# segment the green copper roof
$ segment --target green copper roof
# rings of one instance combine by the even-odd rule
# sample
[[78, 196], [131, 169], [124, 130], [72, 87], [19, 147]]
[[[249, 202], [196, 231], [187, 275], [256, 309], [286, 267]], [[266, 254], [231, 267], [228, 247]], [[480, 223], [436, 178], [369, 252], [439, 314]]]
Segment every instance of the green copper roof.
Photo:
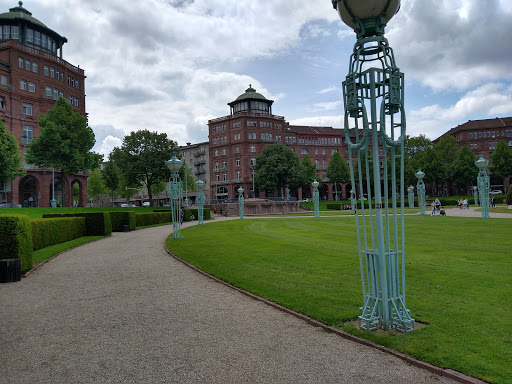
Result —
[[30, 12], [21, 6], [23, 5], [22, 1], [19, 1], [19, 7], [10, 8], [8, 12], [0, 14], [0, 20], [17, 20], [22, 19], [45, 28], [48, 28], [44, 23], [33, 17], [31, 12]]
[[240, 95], [235, 101], [238, 101], [246, 99], [256, 99], [267, 100], [264, 96], [259, 93], [255, 92], [257, 91], [251, 87], [251, 84], [248, 89], [246, 89], [244, 94]]

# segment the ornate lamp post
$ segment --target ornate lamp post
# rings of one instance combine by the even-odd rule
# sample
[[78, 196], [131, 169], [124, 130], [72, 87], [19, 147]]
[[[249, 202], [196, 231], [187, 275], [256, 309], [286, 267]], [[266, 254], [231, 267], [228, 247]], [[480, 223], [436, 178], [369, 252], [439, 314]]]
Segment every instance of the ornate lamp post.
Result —
[[474, 199], [474, 203], [476, 207], [479, 203], [478, 202], [478, 190], [477, 186], [473, 186]]
[[[396, 65], [393, 52], [384, 34], [386, 24], [400, 8], [400, 0], [331, 0], [343, 22], [356, 31], [357, 39], [350, 59], [349, 72], [343, 84], [343, 91], [345, 111], [344, 130], [348, 148], [352, 190], [358, 192], [361, 211], [355, 215], [358, 242], [364, 305], [360, 308], [359, 327], [371, 331], [381, 328], [408, 332], [414, 330], [415, 323], [406, 307], [405, 292], [404, 183], [404, 158], [398, 154], [404, 153], [405, 128], [404, 93], [404, 77]], [[400, 190], [401, 210], [397, 206], [396, 194], [392, 192], [391, 205], [387, 192]], [[368, 208], [366, 208], [363, 193], [365, 189], [368, 194]], [[391, 165], [389, 172], [386, 166], [388, 159]], [[396, 163], [400, 164], [398, 171]]]
[[421, 215], [425, 215], [425, 186], [423, 180], [425, 173], [420, 170], [415, 174], [418, 180], [417, 187], [418, 202], [420, 209], [420, 213]]
[[179, 175], [179, 171], [183, 165], [183, 161], [177, 159], [175, 154], [173, 153], [171, 160], [166, 161], [166, 166], [171, 170], [171, 176], [169, 186], [169, 196], [171, 204], [172, 220], [173, 228], [173, 232], [172, 239], [180, 239], [184, 237], [181, 233], [181, 225], [180, 221], [181, 211], [182, 183]]
[[198, 225], [202, 225], [203, 223], [204, 211], [204, 205], [205, 197], [203, 191], [203, 190], [205, 183], [203, 180], [199, 180], [196, 182], [197, 190], [197, 196], [196, 196], [198, 211]]
[[479, 173], [477, 179], [478, 189], [480, 197], [480, 205], [482, 216], [482, 218], [490, 218], [489, 211], [489, 199], [490, 183], [488, 174], [486, 169], [488, 165], [489, 161], [484, 159], [482, 155], [475, 163], [479, 170]]
[[319, 193], [318, 189], [319, 183], [316, 179], [312, 182], [313, 190], [313, 197], [314, 207], [315, 217], [319, 217]]
[[56, 207], [55, 190], [55, 183], [54, 172], [54, 168], [52, 168], [52, 198], [50, 201], [51, 207], [54, 208]]
[[244, 199], [243, 192], [244, 194], [244, 189], [240, 186], [237, 191], [238, 191], [239, 195], [238, 199], [239, 207], [240, 219], [243, 219], [244, 217]]
[[188, 195], [187, 197], [188, 189], [187, 181], [188, 179], [188, 167], [185, 163], [184, 174], [186, 184], [185, 189], [185, 193], [184, 206], [187, 207], [188, 207]]
[[414, 188], [412, 185], [408, 187], [408, 194], [409, 208], [414, 208]]

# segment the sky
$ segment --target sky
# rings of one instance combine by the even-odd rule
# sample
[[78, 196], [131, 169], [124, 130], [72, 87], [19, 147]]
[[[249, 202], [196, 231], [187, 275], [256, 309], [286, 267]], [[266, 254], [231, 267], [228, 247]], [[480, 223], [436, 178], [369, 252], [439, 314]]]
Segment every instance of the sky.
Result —
[[[251, 86], [273, 102], [273, 114], [285, 117], [290, 124], [343, 128], [342, 83], [348, 72], [349, 60], [355, 41], [355, 33], [341, 21], [330, 0], [78, 0], [25, 0], [22, 5], [36, 18], [68, 40], [63, 49], [63, 59], [85, 70], [86, 109], [97, 140], [93, 150], [107, 157], [114, 146], [121, 146], [124, 136], [141, 129], [165, 133], [180, 145], [208, 141], [208, 119], [230, 115], [229, 104]], [[470, 120], [512, 116], [512, 0], [402, 0], [400, 11], [389, 21], [385, 35], [393, 49], [397, 65], [405, 75], [405, 107], [408, 135], [435, 139], [448, 130]], [[17, 5], [17, 0], [2, 0], [2, 13]]]

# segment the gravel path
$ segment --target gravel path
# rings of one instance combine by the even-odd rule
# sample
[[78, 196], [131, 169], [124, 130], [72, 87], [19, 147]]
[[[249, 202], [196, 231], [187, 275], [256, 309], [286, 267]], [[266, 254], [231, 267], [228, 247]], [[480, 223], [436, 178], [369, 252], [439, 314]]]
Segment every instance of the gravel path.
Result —
[[192, 270], [169, 256], [164, 249], [164, 240], [171, 230], [170, 225], [123, 233], [115, 233], [110, 237], [65, 252], [34, 271], [20, 282], [0, 285], [0, 382], [4, 384], [35, 383], [282, 383], [451, 383], [455, 382], [409, 364], [388, 354], [325, 332], [294, 317], [247, 297]]

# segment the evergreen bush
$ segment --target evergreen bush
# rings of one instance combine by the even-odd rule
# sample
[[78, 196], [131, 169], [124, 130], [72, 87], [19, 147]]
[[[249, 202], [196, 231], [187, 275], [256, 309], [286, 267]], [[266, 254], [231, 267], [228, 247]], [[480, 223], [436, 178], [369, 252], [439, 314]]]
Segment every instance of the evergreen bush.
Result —
[[33, 250], [37, 250], [85, 236], [85, 217], [65, 217], [63, 218], [50, 218], [34, 219], [30, 220], [32, 235]]
[[511, 186], [508, 191], [507, 195], [506, 196], [506, 204], [508, 205], [512, 205], [512, 186]]
[[112, 232], [119, 232], [123, 231], [123, 226], [128, 225], [130, 230], [134, 230], [136, 227], [136, 216], [135, 212], [131, 211], [113, 211], [109, 212], [111, 220], [112, 226]]
[[29, 271], [32, 267], [32, 257], [33, 253], [32, 236], [29, 217], [25, 215], [0, 215], [0, 259], [9, 259], [16, 258], [20, 259], [21, 269], [22, 273]]
[[42, 218], [65, 217], [85, 217], [86, 236], [106, 236], [111, 235], [112, 229], [112, 224], [109, 212], [78, 212], [80, 213], [64, 214], [44, 214]]

